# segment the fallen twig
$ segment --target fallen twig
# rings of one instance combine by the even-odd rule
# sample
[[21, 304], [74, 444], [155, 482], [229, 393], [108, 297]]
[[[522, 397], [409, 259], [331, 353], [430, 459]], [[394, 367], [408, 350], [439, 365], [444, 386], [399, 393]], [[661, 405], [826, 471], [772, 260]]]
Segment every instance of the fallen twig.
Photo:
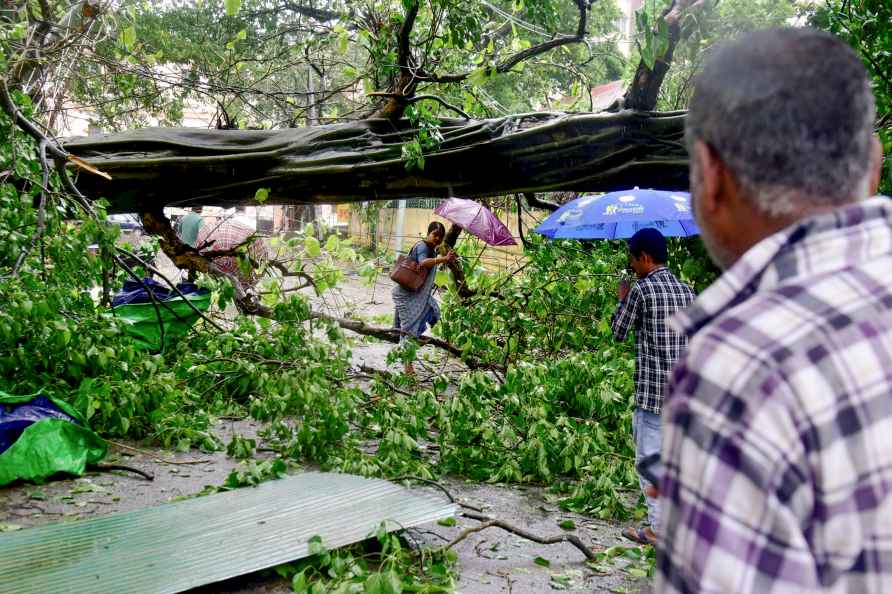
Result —
[[445, 546], [443, 550], [448, 550], [471, 535], [491, 527], [496, 527], [531, 541], [541, 544], [554, 544], [566, 542], [571, 544], [581, 551], [589, 560], [595, 560], [596, 556], [593, 550], [587, 546], [574, 534], [562, 534], [546, 537], [537, 535], [498, 519], [491, 518], [485, 515], [465, 511], [462, 516], [481, 521], [480, 525], [466, 529]]
[[105, 440], [109, 443], [116, 447], [132, 451], [150, 457], [155, 461], [160, 463], [172, 465], [188, 465], [209, 463], [212, 460], [202, 459], [196, 460], [178, 461], [166, 460], [157, 456], [156, 454], [150, 451], [141, 449], [131, 446], [110, 440]]
[[102, 471], [118, 470], [130, 472], [140, 475], [150, 481], [154, 481], [154, 475], [146, 471], [130, 466], [117, 464], [106, 464], [99, 463], [90, 465], [90, 469]]

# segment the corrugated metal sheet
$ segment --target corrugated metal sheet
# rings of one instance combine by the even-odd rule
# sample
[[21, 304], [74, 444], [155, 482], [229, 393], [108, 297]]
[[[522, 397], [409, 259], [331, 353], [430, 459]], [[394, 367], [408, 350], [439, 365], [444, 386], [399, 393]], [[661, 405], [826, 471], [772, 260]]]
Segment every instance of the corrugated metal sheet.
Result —
[[364, 540], [386, 519], [391, 530], [423, 524], [456, 514], [456, 507], [435, 494], [412, 491], [386, 481], [332, 473], [305, 473], [250, 488], [75, 522], [42, 526], [0, 536], [0, 594], [27, 594], [82, 593], [115, 594], [174, 593], [274, 566], [307, 556], [307, 540], [318, 533], [328, 549]]

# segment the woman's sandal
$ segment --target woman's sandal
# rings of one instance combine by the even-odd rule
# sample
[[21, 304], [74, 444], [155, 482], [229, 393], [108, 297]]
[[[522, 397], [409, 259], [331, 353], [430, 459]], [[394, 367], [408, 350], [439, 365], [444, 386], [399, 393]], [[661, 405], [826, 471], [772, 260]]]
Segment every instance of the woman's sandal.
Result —
[[623, 536], [628, 539], [639, 544], [646, 545], [656, 545], [656, 539], [649, 538], [643, 526], [635, 528], [629, 527], [622, 531]]

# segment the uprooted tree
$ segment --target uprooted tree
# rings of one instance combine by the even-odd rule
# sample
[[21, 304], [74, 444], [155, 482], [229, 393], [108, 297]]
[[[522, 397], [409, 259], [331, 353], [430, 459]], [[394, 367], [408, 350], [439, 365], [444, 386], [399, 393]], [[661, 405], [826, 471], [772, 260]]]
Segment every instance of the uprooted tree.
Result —
[[[686, 154], [682, 142], [684, 113], [654, 113], [657, 95], [682, 32], [683, 19], [703, 4], [703, 0], [673, 0], [658, 14], [640, 13], [639, 26], [646, 34], [631, 87], [607, 112], [596, 114], [538, 112], [484, 119], [496, 102], [481, 98], [501, 92], [498, 78], [512, 76], [519, 85], [535, 83], [546, 97], [570, 82], [580, 97], [590, 91], [599, 52], [615, 58], [612, 39], [591, 37], [590, 30], [609, 32], [610, 5], [589, 0], [541, 0], [507, 8], [481, 0], [479, 13], [454, 0], [387, 2], [318, 5], [254, 1], [204, 9], [179, 6], [160, 12], [132, 6], [115, 31], [103, 28], [98, 4], [77, 2], [65, 11], [68, 27], [46, 27], [57, 15], [52, 2], [41, 2], [39, 16], [28, 10], [21, 42], [11, 43], [21, 58], [10, 65], [9, 86], [31, 92], [33, 102], [47, 109], [63, 95], [91, 98], [99, 119], [113, 120], [108, 105], [115, 99], [134, 108], [120, 113], [124, 120], [133, 109], [170, 113], [191, 97], [214, 98], [219, 130], [151, 128], [47, 144], [65, 182], [73, 169], [82, 172], [76, 184], [85, 199], [106, 198], [110, 211], [141, 212], [146, 229], [162, 237], [161, 246], [178, 266], [214, 273], [215, 265], [179, 241], [162, 212], [163, 206], [249, 203], [261, 188], [268, 203], [343, 202], [417, 196], [488, 196], [524, 193], [533, 205], [549, 205], [535, 199], [535, 192], [558, 190], [601, 191], [637, 185], [682, 188], [686, 186]], [[74, 49], [72, 64], [64, 76], [52, 76], [46, 60], [62, 38]], [[172, 39], [189, 31], [195, 35], [208, 26], [219, 43], [226, 39], [226, 53], [210, 51], [203, 42], [174, 45]], [[7, 113], [40, 141], [46, 136], [23, 117], [4, 86], [0, 98]], [[232, 130], [240, 123], [285, 121], [305, 127], [270, 130]], [[127, 89], [112, 97], [89, 76], [107, 84], [109, 75]], [[551, 88], [540, 76], [519, 71], [531, 63], [554, 76]], [[170, 72], [178, 64], [192, 68], [173, 82]], [[240, 299], [246, 311], [265, 311]], [[342, 111], [360, 118], [343, 122]], [[266, 62], [254, 58], [259, 52], [270, 55]], [[597, 9], [599, 17], [593, 25], [589, 13]], [[556, 32], [572, 24], [573, 33]]]

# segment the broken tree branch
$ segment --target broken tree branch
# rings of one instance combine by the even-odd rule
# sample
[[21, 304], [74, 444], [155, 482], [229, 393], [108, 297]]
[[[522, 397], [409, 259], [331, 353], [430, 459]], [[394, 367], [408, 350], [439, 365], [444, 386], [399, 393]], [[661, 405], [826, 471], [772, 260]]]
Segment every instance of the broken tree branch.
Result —
[[[310, 318], [333, 322], [342, 328], [365, 336], [369, 336], [392, 343], [398, 344], [403, 334], [398, 328], [387, 328], [370, 325], [361, 320], [341, 318], [316, 311], [310, 311]], [[427, 336], [422, 336], [414, 339], [422, 346], [429, 345], [439, 348], [464, 361], [470, 368], [474, 369], [492, 366], [486, 365], [472, 357], [467, 357], [461, 350], [450, 343], [438, 338]]]
[[425, 100], [432, 100], [437, 102], [448, 109], [460, 115], [467, 120], [472, 120], [471, 116], [466, 112], [460, 108], [450, 103], [438, 96], [430, 94], [420, 95], [409, 97], [399, 93], [381, 92], [370, 92], [368, 96], [378, 96], [399, 98], [404, 104], [411, 104]]
[[480, 521], [480, 525], [466, 529], [443, 548], [444, 551], [450, 549], [473, 534], [492, 527], [496, 527], [536, 543], [549, 545], [567, 542], [580, 550], [589, 560], [595, 560], [596, 556], [593, 550], [584, 544], [578, 536], [571, 534], [562, 534], [546, 537], [538, 535], [498, 519], [470, 511], [463, 511], [463, 516]]

